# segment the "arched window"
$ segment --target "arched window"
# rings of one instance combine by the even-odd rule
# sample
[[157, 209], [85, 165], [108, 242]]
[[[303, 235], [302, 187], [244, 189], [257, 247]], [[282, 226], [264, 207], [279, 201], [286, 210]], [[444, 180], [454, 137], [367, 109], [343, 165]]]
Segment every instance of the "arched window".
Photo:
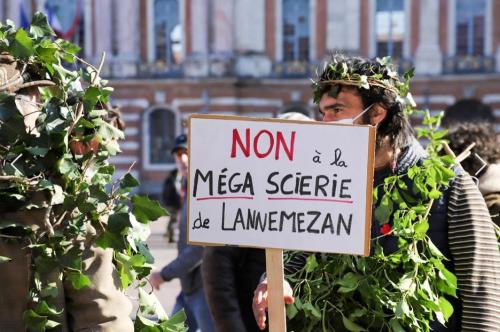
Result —
[[168, 67], [178, 65], [182, 60], [182, 30], [179, 17], [179, 0], [154, 0], [153, 10], [154, 16], [154, 59], [156, 64]]
[[310, 33], [309, 29], [310, 25], [310, 19], [309, 0], [283, 0], [282, 6], [283, 28], [283, 61], [306, 61], [309, 59], [310, 37]]
[[486, 4], [486, 0], [456, 0], [456, 54], [459, 55], [480, 56], [484, 55], [485, 39], [485, 26]]
[[403, 48], [405, 29], [405, 10], [404, 5], [405, 1], [397, 0], [376, 0], [376, 7], [375, 29], [376, 41], [376, 53], [378, 57], [389, 56], [397, 58], [403, 58]]
[[171, 150], [175, 141], [176, 131], [176, 117], [174, 112], [165, 108], [156, 108], [147, 115], [148, 117], [147, 122], [148, 126], [146, 129], [149, 134], [145, 143], [149, 149], [149, 165], [168, 164], [173, 164], [174, 160], [171, 154]]

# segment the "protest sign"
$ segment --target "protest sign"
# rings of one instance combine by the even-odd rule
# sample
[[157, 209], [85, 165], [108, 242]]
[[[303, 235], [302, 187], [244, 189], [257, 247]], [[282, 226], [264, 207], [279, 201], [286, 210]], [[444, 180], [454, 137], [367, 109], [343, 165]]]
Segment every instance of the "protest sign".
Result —
[[274, 119], [256, 119], [228, 116], [192, 115], [189, 124], [189, 190], [188, 241], [195, 244], [229, 245], [364, 255], [369, 255], [375, 129], [370, 126], [355, 126], [316, 122], [289, 121]]

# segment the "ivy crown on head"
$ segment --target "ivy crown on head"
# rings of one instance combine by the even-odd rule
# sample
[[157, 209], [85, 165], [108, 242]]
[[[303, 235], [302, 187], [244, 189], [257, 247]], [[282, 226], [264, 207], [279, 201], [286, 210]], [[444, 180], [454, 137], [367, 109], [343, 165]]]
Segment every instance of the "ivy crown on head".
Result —
[[344, 85], [357, 87], [359, 89], [364, 89], [369, 90], [376, 87], [392, 92], [397, 100], [403, 104], [408, 104], [407, 98], [411, 96], [409, 93], [409, 83], [414, 74], [414, 68], [404, 74], [401, 80], [393, 65], [389, 56], [373, 60], [369, 60], [358, 57], [349, 57], [341, 54], [337, 54], [332, 56], [331, 60], [324, 63], [323, 70], [317, 80], [313, 80], [312, 87], [314, 91], [314, 102], [318, 105], [322, 96], [326, 93], [331, 93], [335, 98], [340, 86]]

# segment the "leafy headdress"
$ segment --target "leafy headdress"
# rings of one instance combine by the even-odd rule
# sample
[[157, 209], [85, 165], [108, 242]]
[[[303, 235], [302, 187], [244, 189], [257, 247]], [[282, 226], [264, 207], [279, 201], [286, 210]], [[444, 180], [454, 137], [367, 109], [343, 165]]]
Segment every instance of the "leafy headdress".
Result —
[[370, 64], [364, 61], [357, 61], [358, 59], [352, 57], [348, 58], [342, 55], [338, 54], [332, 56], [331, 61], [324, 63], [323, 69], [321, 74], [317, 74], [318, 78], [312, 81], [313, 94], [315, 103], [318, 104], [323, 94], [327, 93], [336, 98], [340, 86], [351, 86], [366, 90], [374, 89], [381, 90], [385, 90], [392, 94], [401, 103], [405, 106], [409, 105], [415, 107], [409, 88], [410, 80], [414, 74], [413, 70], [406, 72], [401, 80], [391, 61], [391, 57], [377, 58], [375, 64]]

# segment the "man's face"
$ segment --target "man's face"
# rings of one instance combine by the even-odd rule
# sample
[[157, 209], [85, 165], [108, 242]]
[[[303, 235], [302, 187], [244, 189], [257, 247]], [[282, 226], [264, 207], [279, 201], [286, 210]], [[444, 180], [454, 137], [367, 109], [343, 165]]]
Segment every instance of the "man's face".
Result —
[[[327, 122], [337, 121], [343, 119], [354, 118], [363, 111], [363, 106], [361, 98], [356, 92], [355, 90], [347, 88], [342, 88], [341, 90], [335, 98], [326, 93], [322, 97], [319, 104], [319, 111], [322, 116], [322, 121]], [[363, 115], [354, 121], [357, 124], [363, 124]]]
[[182, 149], [182, 148], [175, 151], [174, 156], [175, 161], [177, 168], [181, 174], [183, 176], [187, 177], [188, 173], [188, 158], [187, 149]]

